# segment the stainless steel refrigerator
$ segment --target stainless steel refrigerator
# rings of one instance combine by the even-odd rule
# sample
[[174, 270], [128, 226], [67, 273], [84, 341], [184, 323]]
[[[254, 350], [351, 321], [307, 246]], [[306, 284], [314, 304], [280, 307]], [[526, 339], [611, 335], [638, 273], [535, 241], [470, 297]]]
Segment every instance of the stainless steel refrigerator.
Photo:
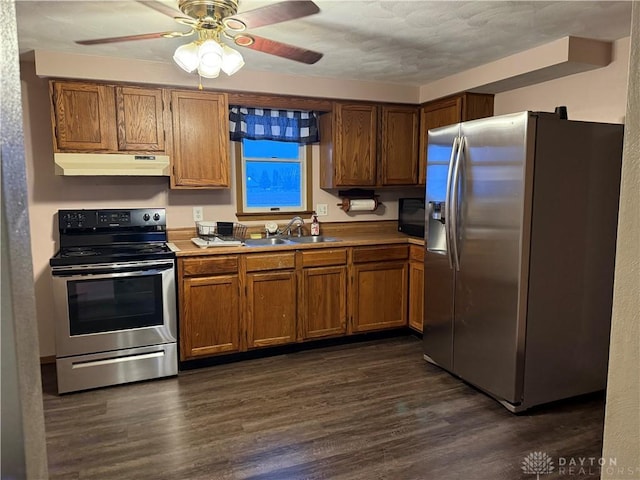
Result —
[[497, 399], [510, 411], [518, 412], [543, 403], [605, 389], [607, 369], [623, 135], [623, 125], [572, 121], [550, 113], [523, 112], [471, 121], [429, 131], [427, 157], [425, 253], [424, 343], [425, 359], [445, 369]]

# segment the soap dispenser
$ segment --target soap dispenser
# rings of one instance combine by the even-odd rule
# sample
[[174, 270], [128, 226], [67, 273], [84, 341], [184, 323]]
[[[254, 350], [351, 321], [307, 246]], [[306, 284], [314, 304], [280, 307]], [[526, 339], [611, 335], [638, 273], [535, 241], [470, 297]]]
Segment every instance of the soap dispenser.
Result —
[[311, 234], [312, 236], [316, 236], [320, 235], [320, 225], [317, 216], [316, 212], [314, 212], [312, 216], [311, 229]]

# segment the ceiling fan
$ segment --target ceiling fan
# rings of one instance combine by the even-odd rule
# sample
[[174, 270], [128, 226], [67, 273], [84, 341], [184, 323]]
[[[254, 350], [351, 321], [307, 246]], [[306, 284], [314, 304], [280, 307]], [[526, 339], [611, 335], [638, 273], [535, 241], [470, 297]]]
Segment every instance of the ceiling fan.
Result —
[[178, 0], [178, 11], [156, 0], [136, 0], [140, 3], [175, 19], [179, 23], [191, 28], [187, 32], [172, 31], [75, 41], [81, 45], [91, 45], [161, 38], [189, 37], [197, 34], [197, 39], [188, 44], [178, 47], [173, 57], [177, 64], [187, 72], [197, 71], [200, 76], [208, 78], [216, 78], [221, 68], [229, 76], [239, 70], [244, 64], [241, 54], [227, 45], [222, 38], [232, 41], [235, 45], [307, 64], [314, 64], [322, 58], [322, 53], [275, 41], [252, 34], [244, 33], [248, 29], [255, 28], [309, 16], [319, 12], [319, 7], [311, 0], [292, 0], [276, 3], [238, 14], [238, 0]]

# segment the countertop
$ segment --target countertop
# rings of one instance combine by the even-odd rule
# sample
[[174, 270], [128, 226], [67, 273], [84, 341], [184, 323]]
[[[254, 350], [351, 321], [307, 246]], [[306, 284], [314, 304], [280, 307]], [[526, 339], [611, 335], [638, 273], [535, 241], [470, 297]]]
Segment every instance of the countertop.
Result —
[[309, 249], [383, 245], [394, 244], [409, 244], [424, 246], [424, 240], [419, 238], [413, 237], [400, 233], [367, 233], [363, 234], [353, 234], [327, 235], [341, 239], [335, 242], [322, 242], [322, 243], [264, 246], [218, 246], [202, 248], [197, 246], [190, 240], [175, 240], [169, 244], [174, 246], [178, 257], [229, 254], [240, 254], [266, 252]]

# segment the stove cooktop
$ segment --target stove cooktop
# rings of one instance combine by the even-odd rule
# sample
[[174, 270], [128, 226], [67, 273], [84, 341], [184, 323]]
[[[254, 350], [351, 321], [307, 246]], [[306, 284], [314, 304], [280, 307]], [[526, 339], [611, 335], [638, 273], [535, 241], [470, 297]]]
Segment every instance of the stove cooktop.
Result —
[[58, 222], [60, 238], [60, 249], [56, 255], [50, 259], [50, 266], [59, 266], [140, 261], [170, 258], [174, 258], [175, 254], [167, 247], [166, 217], [164, 208], [135, 208], [131, 209], [98, 209], [58, 210]]
[[62, 248], [55, 256], [50, 259], [50, 266], [56, 266], [124, 262], [150, 260], [170, 258], [175, 258], [175, 253], [164, 243], [138, 243], [140, 244], [82, 246]]

